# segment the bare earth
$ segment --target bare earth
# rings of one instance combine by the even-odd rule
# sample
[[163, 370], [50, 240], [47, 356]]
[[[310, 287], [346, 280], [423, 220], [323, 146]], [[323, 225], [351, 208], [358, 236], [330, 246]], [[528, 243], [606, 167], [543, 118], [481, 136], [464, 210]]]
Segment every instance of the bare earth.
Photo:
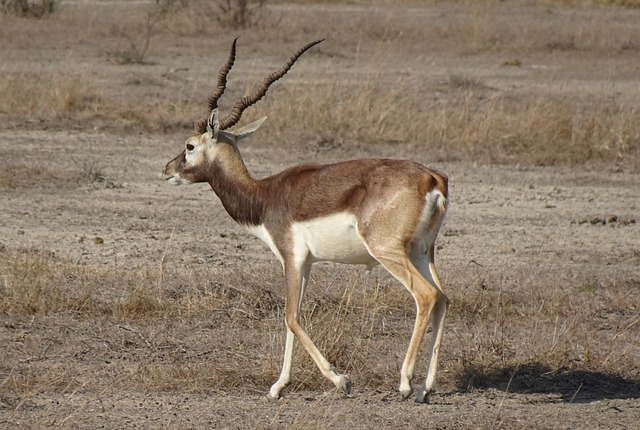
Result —
[[[551, 369], [537, 368], [533, 358], [528, 369], [502, 369], [508, 374], [465, 386], [453, 375], [454, 350], [469, 328], [452, 316], [461, 310], [453, 306], [445, 330], [439, 388], [428, 406], [400, 401], [394, 385], [412, 323], [412, 303], [407, 301], [407, 316], [380, 338], [380, 365], [396, 378], [370, 384], [365, 373], [354, 372], [352, 395], [342, 399], [307, 361], [294, 363], [294, 376], [305, 375], [280, 401], [270, 402], [264, 396], [279, 372], [284, 326], [279, 317], [265, 322], [237, 314], [217, 313], [203, 319], [121, 321], [114, 318], [0, 313], [0, 344], [3, 372], [0, 376], [0, 428], [315, 428], [550, 428], [635, 428], [640, 421], [639, 324], [630, 325], [619, 338], [631, 368], [616, 370], [616, 376], [572, 370], [561, 377]], [[161, 181], [162, 166], [179, 152], [190, 131], [182, 127], [151, 132], [130, 126], [111, 128], [95, 118], [89, 127], [72, 121], [19, 120], [5, 112], [6, 126], [0, 127], [0, 169], [15, 173], [0, 186], [0, 253], [29, 250], [54, 255], [56, 259], [98, 269], [186, 273], [198, 278], [221, 272], [242, 282], [245, 270], [253, 283], [261, 271], [269, 288], [281, 294], [279, 266], [263, 244], [234, 224], [207, 186], [173, 187]], [[630, 322], [637, 314], [640, 272], [640, 174], [632, 168], [601, 164], [561, 167], [514, 164], [504, 166], [431, 158], [429, 149], [390, 142], [327, 145], [324, 139], [311, 140], [292, 123], [286, 134], [271, 138], [269, 121], [241, 148], [250, 171], [261, 177], [302, 161], [328, 162], [363, 157], [410, 158], [449, 174], [452, 205], [439, 239], [438, 268], [448, 291], [470, 291], [479, 280], [503, 286], [505, 296], [539, 276], [541, 289], [557, 280], [574, 289], [592, 278], [598, 284], [628, 282]], [[214, 44], [160, 32], [149, 64], [122, 65], [109, 60], [109, 42], [67, 40], [58, 47], [13, 40], [9, 48], [1, 48], [1, 73], [71, 63], [105, 86], [113, 98], [152, 94], [161, 99], [187, 97], [202, 105], [231, 38], [216, 34]], [[423, 78], [425, 91], [437, 90], [453, 73], [480, 80], [497, 92], [513, 88], [554, 92], [549, 76], [558, 76], [574, 91], [601, 91], [603, 87], [624, 98], [640, 101], [638, 53], [602, 60], [590, 55], [539, 56], [518, 69], [500, 67], [503, 54], [460, 55], [442, 50], [422, 58], [411, 53], [410, 67], [393, 57], [387, 73], [395, 69]], [[247, 35], [241, 45], [247, 57], [239, 60], [236, 84], [269, 71], [300, 44], [297, 39], [275, 49]], [[279, 86], [300, 79], [329, 53], [348, 70], [354, 45], [344, 45], [328, 36], [319, 55], [306, 57]], [[313, 289], [344, 289], [356, 279], [366, 287], [371, 280], [358, 270], [326, 265]], [[163, 365], [179, 366], [193, 381], [185, 385], [125, 383]], [[603, 311], [601, 335], [612, 338], [619, 315]], [[29, 373], [34, 379], [25, 393], [11, 387], [16, 375]], [[251, 377], [232, 379], [237, 366], [257, 366]], [[415, 9], [437, 20], [438, 5]], [[336, 287], [324, 285], [334, 272], [340, 279]], [[530, 372], [510, 386], [509, 375]], [[202, 58], [203, 45], [216, 55]], [[343, 6], [350, 13], [358, 13], [360, 6]], [[210, 381], [225, 376], [233, 385]], [[505, 331], [515, 345], [520, 335]], [[378, 267], [371, 276], [387, 279]], [[297, 7], [278, 3], [277, 11]], [[188, 124], [197, 118], [176, 118]]]

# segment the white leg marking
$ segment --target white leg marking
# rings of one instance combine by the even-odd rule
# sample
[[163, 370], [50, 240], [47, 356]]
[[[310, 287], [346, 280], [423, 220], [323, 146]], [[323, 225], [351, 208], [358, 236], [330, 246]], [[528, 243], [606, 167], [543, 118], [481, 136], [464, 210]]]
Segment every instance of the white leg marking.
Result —
[[274, 400], [279, 398], [281, 391], [291, 382], [291, 373], [292, 357], [295, 337], [292, 331], [287, 327], [284, 357], [282, 370], [278, 380], [271, 386], [268, 397]]

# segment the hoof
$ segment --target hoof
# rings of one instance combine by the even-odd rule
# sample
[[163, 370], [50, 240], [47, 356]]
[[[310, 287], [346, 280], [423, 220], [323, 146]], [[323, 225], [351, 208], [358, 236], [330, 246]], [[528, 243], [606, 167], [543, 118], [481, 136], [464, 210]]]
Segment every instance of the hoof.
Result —
[[430, 399], [429, 399], [431, 392], [431, 390], [426, 391], [428, 390], [421, 389], [416, 393], [416, 397], [415, 402], [418, 403], [422, 404], [426, 404], [430, 403]]
[[398, 390], [401, 395], [401, 399], [404, 400], [408, 399], [413, 393], [414, 392], [413, 387], [411, 383], [411, 378], [401, 378], [401, 382], [399, 387]]
[[344, 397], [348, 396], [351, 392], [351, 390], [352, 384], [350, 379], [347, 375], [343, 375], [342, 379], [338, 387], [338, 388], [342, 390]]
[[271, 401], [275, 401], [279, 400], [282, 396], [281, 394], [283, 389], [286, 387], [280, 387], [276, 385], [278, 384], [273, 384], [275, 385], [271, 387], [269, 392], [266, 397]]
[[281, 394], [283, 390], [289, 386], [290, 382], [290, 378], [283, 378], [281, 375], [281, 378], [273, 384], [270, 388], [269, 393], [267, 396], [270, 400], [279, 400], [282, 396]]
[[413, 390], [411, 387], [407, 389], [402, 389], [400, 390], [401, 398], [403, 401], [407, 399], [412, 395], [413, 391]]

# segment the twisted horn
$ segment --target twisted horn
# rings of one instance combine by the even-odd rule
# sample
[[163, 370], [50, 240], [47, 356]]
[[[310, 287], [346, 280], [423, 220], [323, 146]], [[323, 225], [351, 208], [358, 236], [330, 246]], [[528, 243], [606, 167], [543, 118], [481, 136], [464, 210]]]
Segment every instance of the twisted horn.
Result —
[[243, 98], [233, 105], [231, 113], [219, 122], [219, 129], [222, 130], [228, 129], [238, 123], [243, 113], [247, 108], [256, 103], [265, 95], [271, 84], [272, 84], [284, 76], [290, 69], [301, 55], [305, 53], [309, 49], [314, 46], [323, 41], [325, 39], [319, 39], [308, 44], [295, 53], [285, 65], [279, 70], [270, 74], [254, 94]]
[[211, 111], [217, 107], [217, 103], [218, 99], [222, 96], [226, 88], [227, 80], [227, 76], [234, 64], [236, 55], [236, 46], [238, 38], [235, 38], [233, 41], [229, 56], [227, 62], [224, 67], [220, 69], [218, 76], [217, 87], [215, 91], [209, 98], [208, 103], [209, 111]]
[[234, 38], [227, 62], [219, 71], [218, 75], [217, 86], [213, 94], [208, 98], [208, 110], [209, 114], [201, 120], [199, 122], [196, 128], [198, 133], [202, 134], [207, 131], [207, 125], [213, 129], [213, 124], [210, 123], [213, 117], [211, 114], [218, 106], [217, 102], [224, 92], [226, 88], [227, 80], [227, 76], [234, 64], [236, 55], [236, 46], [238, 38]]

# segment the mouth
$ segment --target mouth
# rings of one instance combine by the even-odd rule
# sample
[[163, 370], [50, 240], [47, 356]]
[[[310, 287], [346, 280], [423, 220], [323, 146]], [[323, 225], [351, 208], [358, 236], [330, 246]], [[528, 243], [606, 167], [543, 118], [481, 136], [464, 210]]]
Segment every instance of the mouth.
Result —
[[181, 183], [180, 179], [174, 175], [164, 175], [163, 173], [162, 177], [166, 182], [172, 185], [180, 185]]
[[178, 174], [174, 175], [163, 175], [163, 179], [168, 183], [175, 186], [181, 185], [192, 184], [193, 182], [186, 180]]

